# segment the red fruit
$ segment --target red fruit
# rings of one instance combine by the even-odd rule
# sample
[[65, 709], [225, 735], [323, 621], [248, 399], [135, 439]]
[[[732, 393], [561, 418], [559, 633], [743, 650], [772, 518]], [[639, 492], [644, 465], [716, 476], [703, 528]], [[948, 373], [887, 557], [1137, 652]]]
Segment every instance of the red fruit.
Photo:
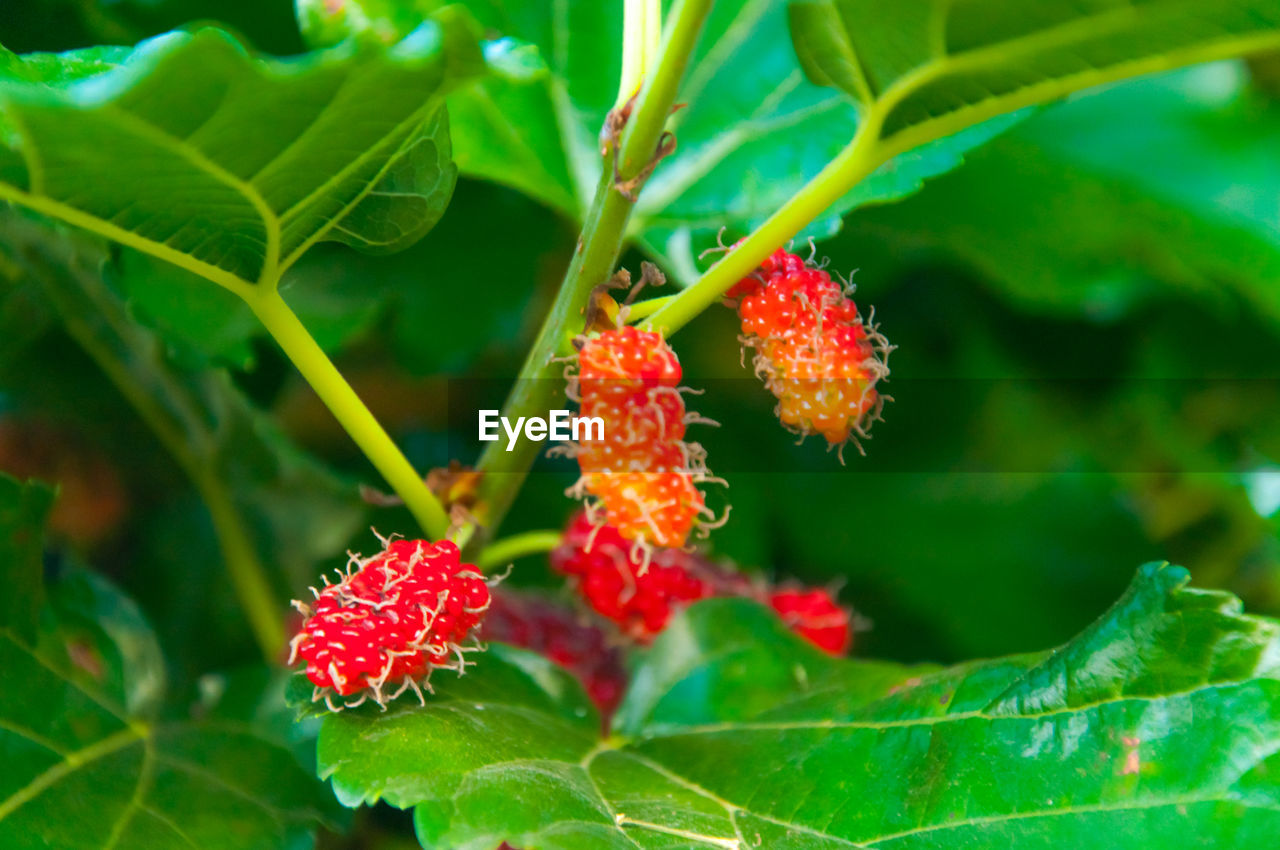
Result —
[[553, 568], [569, 576], [575, 588], [590, 608], [619, 626], [625, 634], [641, 643], [648, 643], [663, 629], [674, 612], [693, 601], [715, 595], [736, 595], [745, 591], [748, 585], [745, 579], [724, 572], [697, 555], [678, 549], [656, 549], [651, 552], [647, 569], [632, 543], [611, 525], [597, 525], [584, 513], [578, 513], [571, 522], [560, 545], [549, 555]]
[[757, 350], [754, 367], [779, 402], [777, 413], [785, 426], [801, 434], [819, 433], [832, 445], [842, 444], [853, 435], [865, 436], [870, 423], [877, 417], [884, 398], [877, 393], [875, 384], [889, 373], [882, 359], [890, 348], [880, 335], [863, 324], [853, 301], [845, 295], [844, 288], [825, 271], [808, 265], [797, 256], [778, 249], [761, 266], [757, 274], [740, 282], [729, 293], [739, 295], [738, 307], [745, 344]]
[[706, 479], [700, 447], [685, 443], [686, 409], [678, 388], [682, 370], [674, 353], [659, 334], [625, 326], [582, 339], [572, 390], [580, 402], [580, 415], [604, 421], [604, 439], [584, 441], [572, 450], [584, 474], [571, 493], [594, 496], [605, 521], [622, 537], [643, 546], [682, 547], [702, 516], [709, 513], [697, 483]]
[[625, 326], [587, 339], [580, 350], [578, 380], [597, 389], [605, 387], [615, 390], [642, 389], [660, 386], [677, 387], [682, 376], [681, 367], [674, 353], [659, 334]]
[[[324, 587], [312, 605], [293, 603], [307, 617], [291, 644], [290, 665], [300, 658], [307, 662], [306, 675], [315, 686], [314, 700], [324, 699], [332, 710], [358, 705], [370, 696], [382, 706], [411, 687], [422, 700], [421, 687], [437, 667], [462, 672], [464, 645], [490, 605], [490, 590], [475, 566], [461, 563], [457, 546], [450, 541], [398, 540], [389, 543], [384, 551], [368, 559], [353, 558], [339, 583]], [[359, 696], [335, 706], [334, 695], [343, 698]]]
[[754, 293], [763, 288], [768, 278], [779, 273], [784, 274], [799, 271], [805, 268], [806, 263], [798, 256], [788, 253], [783, 248], [779, 248], [762, 262], [758, 270], [757, 274], [743, 279], [729, 289], [725, 294], [731, 298], [735, 298]]
[[820, 328], [826, 328], [857, 320], [857, 311], [852, 301], [845, 296], [842, 285], [834, 281], [827, 272], [814, 268], [787, 273], [779, 273], [768, 278], [765, 286], [752, 294], [744, 295], [739, 304], [743, 333], [763, 338], [802, 334], [807, 335]]
[[627, 678], [620, 647], [610, 644], [602, 628], [583, 621], [579, 614], [544, 597], [497, 590], [481, 631], [484, 640], [501, 642], [538, 652], [565, 669], [581, 681], [588, 695], [600, 711], [606, 731], [611, 717], [626, 690]]
[[852, 640], [852, 616], [850, 611], [839, 606], [828, 591], [823, 589], [810, 589], [784, 588], [771, 593], [768, 599], [769, 603], [791, 629], [821, 649], [833, 655], [841, 655], [849, 650]]

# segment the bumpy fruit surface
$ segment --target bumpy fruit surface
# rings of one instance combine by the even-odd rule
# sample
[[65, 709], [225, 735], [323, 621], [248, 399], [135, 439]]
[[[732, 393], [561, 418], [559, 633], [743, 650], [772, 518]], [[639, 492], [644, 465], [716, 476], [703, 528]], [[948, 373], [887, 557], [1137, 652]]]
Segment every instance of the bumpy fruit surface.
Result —
[[545, 597], [499, 589], [494, 591], [493, 602], [482, 626], [481, 637], [486, 641], [496, 641], [528, 649], [543, 655], [579, 679], [588, 695], [599, 710], [605, 730], [626, 689], [627, 677], [620, 646], [611, 642], [603, 629], [583, 619], [579, 612]]
[[756, 350], [754, 367], [779, 402], [777, 412], [784, 426], [802, 435], [821, 434], [831, 445], [841, 445], [852, 437], [866, 436], [869, 425], [877, 417], [884, 399], [876, 391], [877, 382], [889, 374], [882, 357], [890, 349], [881, 336], [862, 322], [854, 302], [845, 294], [844, 287], [824, 270], [810, 265], [795, 255], [779, 249], [763, 263], [756, 274], [737, 283], [728, 293], [737, 299], [744, 344]]
[[848, 651], [853, 641], [853, 610], [840, 606], [828, 590], [787, 585], [773, 587], [684, 549], [658, 549], [651, 552], [648, 566], [645, 570], [629, 542], [610, 526], [597, 526], [584, 512], [573, 517], [559, 545], [549, 554], [553, 568], [569, 577], [572, 587], [592, 611], [617, 625], [624, 636], [643, 644], [651, 642], [666, 626], [673, 615], [684, 606], [709, 597], [746, 597], [769, 605], [791, 630], [830, 654], [839, 655]]
[[771, 592], [768, 598], [769, 603], [791, 630], [804, 637], [816, 646], [833, 655], [845, 654], [852, 644], [852, 613], [838, 604], [826, 589], [785, 588]]
[[394, 540], [380, 553], [364, 560], [354, 556], [339, 582], [314, 592], [315, 603], [293, 603], [307, 617], [291, 645], [290, 665], [300, 659], [306, 662], [306, 675], [315, 687], [314, 700], [324, 699], [331, 709], [356, 706], [370, 697], [382, 706], [411, 687], [422, 700], [421, 688], [435, 669], [444, 668], [462, 672], [469, 637], [481, 621], [491, 602], [490, 589], [474, 565], [461, 563], [458, 547], [449, 541]]
[[625, 539], [644, 546], [681, 547], [707, 510], [698, 482], [705, 479], [700, 447], [684, 442], [687, 412], [678, 387], [683, 373], [675, 354], [660, 334], [625, 326], [582, 339], [577, 372], [571, 383], [571, 393], [580, 401], [580, 417], [599, 418], [604, 424], [603, 439], [586, 440], [572, 449], [583, 475], [573, 491], [593, 496], [603, 520]]
[[716, 595], [738, 595], [749, 587], [746, 580], [721, 570], [700, 556], [678, 549], [656, 549], [651, 552], [647, 569], [629, 541], [610, 525], [599, 526], [581, 512], [572, 521], [561, 543], [550, 555], [552, 567], [568, 576], [578, 593], [592, 610], [616, 624], [625, 635], [641, 643], [648, 643], [663, 629], [675, 611], [694, 601]]

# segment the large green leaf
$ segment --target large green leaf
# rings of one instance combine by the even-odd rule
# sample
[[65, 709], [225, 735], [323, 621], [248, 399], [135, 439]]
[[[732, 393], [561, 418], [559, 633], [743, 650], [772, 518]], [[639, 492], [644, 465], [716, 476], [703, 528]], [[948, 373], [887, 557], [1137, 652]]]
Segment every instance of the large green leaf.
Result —
[[[151, 721], [125, 707], [120, 699], [132, 690], [118, 676], [123, 658], [126, 675], [139, 676], [149, 665], [138, 656], [138, 645], [156, 646], [140, 618], [124, 623], [118, 600], [97, 613], [106, 615], [88, 646], [84, 636], [97, 604], [63, 588], [56, 588], [37, 641], [21, 635], [6, 622], [0, 624], [0, 789], [0, 845], [10, 849], [111, 847], [117, 850], [166, 850], [170, 848], [270, 848], [296, 846], [316, 824], [330, 819], [324, 789], [303, 771], [287, 750], [269, 743], [242, 724]], [[0, 539], [41, 540], [41, 517], [6, 510], [0, 517]], [[34, 616], [36, 599], [18, 594]], [[93, 594], [114, 593], [98, 583]], [[0, 504], [11, 506], [8, 486]]]
[[163, 850], [167, 848], [263, 848], [288, 846], [326, 817], [323, 793], [283, 747], [274, 746], [243, 727], [227, 723], [212, 725], [179, 721], [150, 724], [125, 714], [122, 708], [72, 680], [70, 672], [7, 633], [0, 633], [0, 662], [5, 687], [0, 688], [0, 752], [4, 752], [6, 769], [0, 780], [0, 843], [14, 850], [39, 847], [82, 848], [110, 846], [122, 850]]
[[971, 0], [962, 4], [937, 0], [791, 0], [791, 22], [798, 54], [811, 79], [841, 88], [874, 123], [880, 142], [889, 152], [904, 150], [1006, 112], [1058, 98], [1077, 90], [1136, 75], [1280, 46], [1280, 8], [1270, 0], [1223, 0], [1208, 4], [1171, 0], [1095, 0], [1087, 3], [1047, 0], [1030, 5], [1008, 0]]
[[928, 190], [902, 204], [860, 211], [849, 218], [845, 238], [865, 273], [880, 278], [903, 266], [928, 260], [959, 261], [1016, 304], [1040, 312], [1078, 313], [1110, 322], [1155, 299], [1186, 294], [1205, 304], [1222, 304], [1224, 288], [1233, 289], [1267, 321], [1280, 323], [1280, 203], [1280, 166], [1274, 154], [1280, 139], [1280, 107], [1251, 94], [1238, 64], [1218, 64], [1127, 83], [1044, 112], [972, 156], [966, 167], [931, 184]]
[[0, 196], [129, 245], [234, 289], [259, 281], [271, 285], [310, 246], [321, 239], [340, 240], [364, 249], [390, 250], [413, 242], [440, 217], [454, 184], [442, 95], [458, 80], [478, 71], [481, 61], [468, 24], [456, 15], [427, 22], [390, 49], [348, 45], [287, 60], [254, 59], [230, 36], [214, 28], [160, 36], [129, 51], [96, 48], [59, 56], [0, 57]]
[[1195, 845], [1262, 847], [1280, 825], [1280, 778], [1275, 753], [1280, 734], [1280, 623], [1242, 615], [1238, 600], [1223, 593], [1190, 589], [1183, 569], [1149, 563], [1117, 604], [1077, 638], [1057, 650], [931, 671], [829, 658], [789, 636], [771, 613], [739, 599], [700, 603], [675, 620], [642, 661], [621, 714], [623, 734], [600, 742], [579, 697], [565, 698], [565, 681], [511, 649], [489, 654], [462, 682], [447, 681], [423, 709], [407, 700], [385, 712], [358, 709], [325, 718], [319, 746], [320, 767], [346, 803], [385, 801], [414, 807], [423, 847], [486, 850], [501, 839], [531, 850], [627, 847], [799, 848], [1008, 846], [1115, 847]]
[[[658, 167], [641, 196], [630, 225], [631, 234], [683, 281], [697, 276], [696, 255], [714, 242], [721, 227], [744, 233], [772, 213], [843, 148], [857, 124], [856, 110], [839, 96], [806, 81], [787, 38], [785, 0], [753, 0], [743, 3], [720, 3], [713, 8], [677, 100], [686, 105], [670, 120], [679, 142], [677, 151]], [[466, 4], [492, 31], [522, 40], [517, 46], [505, 40], [490, 45], [491, 58], [519, 55], [521, 74], [498, 74], [452, 95], [449, 99], [457, 163], [464, 173], [510, 185], [573, 218], [584, 215], [600, 176], [599, 134], [608, 111], [615, 105], [622, 53], [623, 3], [475, 0]], [[839, 213], [856, 205], [908, 195], [926, 178], [958, 166], [962, 152], [1004, 128], [1004, 121], [913, 153], [882, 169], [813, 228], [826, 234], [838, 228]], [[350, 32], [403, 33], [439, 2], [432, 0], [361, 0], [335, 6], [317, 1], [302, 4], [304, 32], [322, 44]]]
[[[558, 271], [552, 258], [569, 256], [575, 235], [526, 196], [494, 184], [464, 180], [440, 223], [424, 239], [391, 257], [356, 253], [341, 244], [318, 245], [286, 273], [280, 287], [290, 306], [322, 348], [332, 351], [354, 338], [363, 338], [378, 321], [400, 364], [422, 374], [464, 367], [486, 348], [516, 348], [522, 340], [519, 331], [531, 319], [530, 303]], [[221, 288], [208, 286], [201, 278], [136, 252], [121, 251], [119, 283], [134, 318], [154, 327], [178, 351], [245, 368], [254, 360], [253, 340], [265, 332], [247, 304]], [[468, 279], [491, 246], [495, 233], [503, 233], [503, 264], [485, 280], [486, 302], [478, 304], [473, 287], [445, 284]]]

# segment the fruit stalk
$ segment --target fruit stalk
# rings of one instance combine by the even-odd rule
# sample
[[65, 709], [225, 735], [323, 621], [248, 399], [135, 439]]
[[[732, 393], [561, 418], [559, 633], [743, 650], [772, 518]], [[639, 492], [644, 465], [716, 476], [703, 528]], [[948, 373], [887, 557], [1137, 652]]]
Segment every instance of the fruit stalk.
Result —
[[879, 113], [873, 109], [865, 113], [854, 137], [841, 153], [784, 205], [711, 268], [694, 284], [669, 300], [638, 326], [644, 329], [661, 331], [668, 338], [704, 310], [715, 303], [730, 287], [753, 272], [778, 246], [785, 244], [870, 174], [884, 161], [884, 153], [878, 145], [881, 120]]
[[450, 526], [445, 509], [427, 487], [423, 478], [413, 467], [274, 288], [250, 294], [245, 299], [257, 317], [365, 455], [401, 499], [425, 532], [435, 540], [445, 537]]
[[515, 559], [530, 555], [548, 552], [560, 544], [561, 532], [552, 530], [541, 530], [521, 533], [496, 541], [485, 548], [481, 555], [477, 560], [477, 566], [484, 571], [502, 568]]

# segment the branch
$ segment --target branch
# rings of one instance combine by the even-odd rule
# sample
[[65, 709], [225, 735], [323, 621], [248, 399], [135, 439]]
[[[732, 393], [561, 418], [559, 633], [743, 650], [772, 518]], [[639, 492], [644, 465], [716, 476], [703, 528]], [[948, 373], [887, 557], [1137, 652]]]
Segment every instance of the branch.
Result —
[[[503, 408], [503, 415], [514, 421], [517, 417], [544, 415], [564, 397], [563, 368], [554, 362], [554, 357], [571, 353], [570, 340], [581, 330], [582, 312], [593, 288], [610, 277], [621, 253], [634, 204], [615, 185], [614, 156], [618, 162], [617, 175], [623, 183], [637, 176], [652, 160], [675, 102], [677, 89], [711, 6], [711, 0], [680, 0], [672, 11], [654, 72], [645, 78], [618, 146], [603, 158], [602, 174], [572, 261], [557, 296]], [[490, 443], [478, 462], [478, 469], [483, 472], [476, 514], [490, 536], [496, 531], [537, 456], [540, 444], [522, 439], [511, 452], [497, 443]]]

